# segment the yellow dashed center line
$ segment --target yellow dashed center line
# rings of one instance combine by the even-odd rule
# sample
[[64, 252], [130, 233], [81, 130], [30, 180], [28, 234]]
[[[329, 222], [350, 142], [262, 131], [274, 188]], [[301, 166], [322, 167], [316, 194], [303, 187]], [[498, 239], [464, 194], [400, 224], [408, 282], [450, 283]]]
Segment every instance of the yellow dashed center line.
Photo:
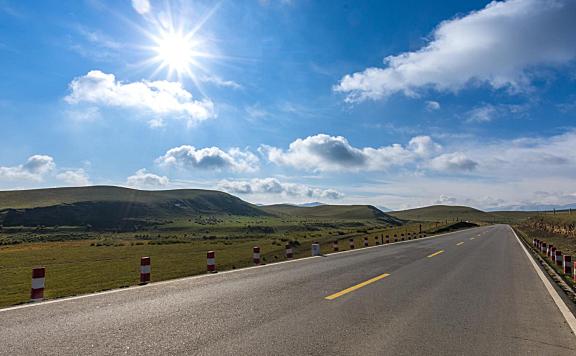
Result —
[[461, 245], [464, 244], [464, 242], [460, 242], [455, 245], [459, 246]]
[[385, 273], [361, 283], [348, 288], [341, 291], [325, 297], [326, 300], [332, 300], [349, 293], [368, 285], [386, 277], [390, 275], [391, 274]]
[[427, 256], [429, 258], [436, 256], [444, 252], [444, 250], [439, 250], [441, 251], [438, 251], [434, 253]]

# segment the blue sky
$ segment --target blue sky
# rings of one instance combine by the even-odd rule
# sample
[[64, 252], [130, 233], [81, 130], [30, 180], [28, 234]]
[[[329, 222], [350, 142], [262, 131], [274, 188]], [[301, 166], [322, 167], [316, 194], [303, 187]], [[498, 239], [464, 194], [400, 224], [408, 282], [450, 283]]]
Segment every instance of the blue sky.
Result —
[[195, 188], [222, 189], [255, 203], [320, 201], [335, 204], [363, 203], [399, 209], [438, 203], [467, 205], [487, 209], [576, 202], [576, 91], [576, 3], [568, 0], [450, 1], [314, 1], [310, 0], [182, 1], [22, 1], [0, 0], [0, 190], [92, 184], [112, 184], [147, 189]]

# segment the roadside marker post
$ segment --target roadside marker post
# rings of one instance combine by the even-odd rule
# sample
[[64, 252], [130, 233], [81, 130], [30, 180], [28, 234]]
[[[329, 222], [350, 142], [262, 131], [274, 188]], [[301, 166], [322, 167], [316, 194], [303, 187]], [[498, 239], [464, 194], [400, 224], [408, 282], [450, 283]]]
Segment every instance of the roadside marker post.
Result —
[[32, 274], [31, 297], [31, 301], [34, 302], [42, 301], [44, 297], [45, 279], [45, 267], [37, 267], [32, 269]]
[[355, 247], [354, 243], [354, 239], [349, 239], [349, 247], [350, 249], [354, 249]]
[[333, 250], [334, 252], [338, 252], [339, 251], [339, 247], [338, 242], [336, 239], [334, 242], [333, 240], [332, 247], [333, 245]]
[[375, 245], [380, 245], [380, 242], [378, 236], [375, 236]]
[[541, 252], [544, 253], [545, 253], [547, 248], [547, 244], [543, 242], [541, 245]]
[[563, 260], [562, 252], [559, 250], [555, 250], [555, 261], [557, 266], [562, 266], [562, 258]]
[[314, 242], [311, 246], [311, 252], [312, 256], [320, 256], [321, 254], [320, 248], [320, 244], [316, 242]]
[[141, 257], [140, 266], [140, 284], [146, 284], [150, 282], [151, 270], [151, 261], [150, 257]]
[[286, 258], [293, 258], [293, 252], [292, 248], [290, 244], [287, 244], [285, 248], [286, 248], [286, 253], [285, 251]]
[[260, 260], [260, 247], [258, 246], [254, 246], [253, 249], [253, 263], [259, 265], [261, 261]]
[[207, 254], [207, 271], [211, 273], [215, 273], [216, 271], [215, 252], [213, 251], [208, 251]]
[[572, 261], [572, 257], [567, 255], [564, 255], [563, 258], [563, 273], [567, 275], [572, 275], [572, 266], [573, 268]]
[[390, 243], [390, 240], [389, 235], [386, 235], [386, 243], [385, 241], [386, 244]]
[[364, 247], [368, 247], [369, 245], [368, 237], [364, 237]]
[[555, 259], [555, 257], [556, 247], [552, 246], [554, 245], [549, 245], [548, 252], [548, 256], [553, 262]]
[[573, 264], [572, 273], [573, 271], [573, 281], [576, 282], [576, 261], [574, 261]]

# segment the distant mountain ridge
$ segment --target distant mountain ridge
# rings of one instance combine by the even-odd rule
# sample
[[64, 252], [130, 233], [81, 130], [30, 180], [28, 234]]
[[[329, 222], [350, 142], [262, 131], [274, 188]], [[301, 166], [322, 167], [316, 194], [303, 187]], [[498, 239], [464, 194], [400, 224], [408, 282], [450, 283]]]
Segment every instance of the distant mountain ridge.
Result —
[[275, 216], [290, 214], [305, 216], [340, 219], [376, 219], [396, 224], [400, 221], [391, 217], [374, 207], [365, 205], [325, 205], [318, 202], [316, 206], [302, 207], [286, 205], [282, 208], [271, 206], [257, 206], [225, 192], [211, 190], [189, 189], [154, 191], [148, 191], [112, 186], [92, 186], [86, 187], [57, 188], [9, 191], [0, 191], [0, 226], [91, 226], [97, 228], [134, 227], [176, 218], [188, 218], [200, 215]]

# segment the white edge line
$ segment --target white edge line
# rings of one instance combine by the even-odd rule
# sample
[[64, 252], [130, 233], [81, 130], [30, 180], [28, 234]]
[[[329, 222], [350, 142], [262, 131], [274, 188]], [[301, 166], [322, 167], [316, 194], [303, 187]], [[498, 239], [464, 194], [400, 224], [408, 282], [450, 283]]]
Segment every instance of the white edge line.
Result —
[[319, 256], [315, 256], [305, 257], [262, 265], [247, 267], [214, 273], [210, 273], [179, 278], [162, 281], [154, 282], [144, 285], [138, 285], [115, 289], [111, 290], [92, 293], [75, 296], [58, 298], [39, 302], [23, 304], [5, 308], [0, 308], [0, 313], [21, 309], [33, 307], [37, 307], [49, 304], [64, 302], [104, 295], [133, 290], [141, 288], [151, 287], [166, 284], [180, 282], [184, 280], [204, 278], [253, 269], [275, 266], [288, 263], [297, 262], [310, 259], [323, 257], [323, 256], [365, 251], [369, 249], [383, 247], [398, 244], [419, 241], [443, 236], [470, 230], [475, 228], [439, 234], [417, 239], [393, 242], [387, 244], [383, 244], [366, 247], [361, 247], [356, 249], [330, 253]]
[[546, 277], [542, 271], [538, 266], [524, 245], [520, 240], [515, 231], [509, 226], [508, 226], [514, 234], [518, 242], [524, 251], [526, 255], [530, 261], [533, 267], [545, 286], [548, 292], [549, 293], [565, 319], [572, 331], [574, 336], [576, 336], [576, 317], [572, 313], [550, 282]]

